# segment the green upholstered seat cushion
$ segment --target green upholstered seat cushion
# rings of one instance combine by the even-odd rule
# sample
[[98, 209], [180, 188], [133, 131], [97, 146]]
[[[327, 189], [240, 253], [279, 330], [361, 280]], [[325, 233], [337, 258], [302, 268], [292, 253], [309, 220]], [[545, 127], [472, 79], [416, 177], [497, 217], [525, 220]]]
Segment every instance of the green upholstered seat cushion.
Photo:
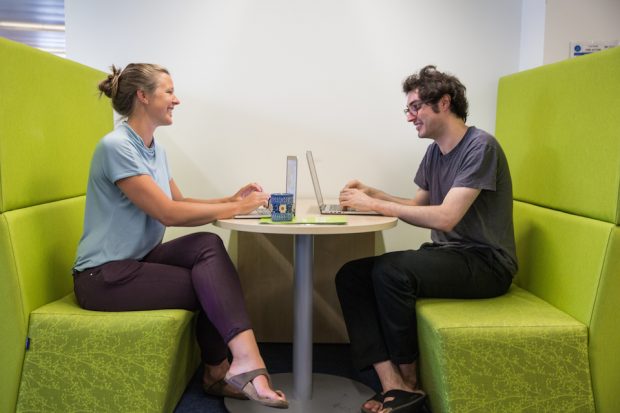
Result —
[[620, 220], [620, 108], [618, 101], [620, 94], [620, 47], [522, 72], [501, 78], [499, 83], [495, 132], [507, 156], [512, 174], [514, 199], [618, 224]]
[[515, 279], [515, 283], [569, 314], [589, 327], [601, 275], [606, 256], [609, 237], [614, 225], [609, 223], [573, 215], [516, 201], [514, 206], [515, 234], [519, 264], [519, 270]]
[[193, 312], [178, 309], [111, 313], [84, 310], [77, 305], [74, 296], [70, 295], [44, 306], [31, 313], [29, 331], [30, 347], [25, 356], [17, 411], [32, 411], [145, 412], [172, 411], [197, 365], [197, 348], [194, 333]]
[[0, 37], [0, 61], [6, 64], [0, 64], [0, 212], [84, 194], [91, 155], [98, 140], [113, 128], [112, 108], [108, 99], [98, 99], [97, 83], [105, 77], [104, 73], [69, 60], [58, 57]]
[[592, 412], [594, 408], [588, 359], [588, 333], [585, 325], [517, 286], [513, 286], [505, 296], [484, 300], [460, 300], [422, 299], [417, 304], [417, 312], [420, 347], [420, 364], [423, 388], [428, 392], [432, 410], [438, 412], [514, 412], [519, 411], [548, 412], [569, 411]]

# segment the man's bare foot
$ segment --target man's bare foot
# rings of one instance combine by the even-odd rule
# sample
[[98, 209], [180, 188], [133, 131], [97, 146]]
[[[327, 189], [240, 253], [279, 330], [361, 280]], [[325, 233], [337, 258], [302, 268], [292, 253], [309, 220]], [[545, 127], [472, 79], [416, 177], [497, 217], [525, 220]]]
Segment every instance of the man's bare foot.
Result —
[[415, 360], [413, 363], [407, 364], [402, 364], [398, 365], [398, 369], [400, 372], [403, 381], [407, 387], [414, 390], [418, 389], [417, 363]]
[[362, 411], [373, 412], [379, 412], [382, 408], [383, 393], [377, 393], [370, 399], [365, 402], [362, 406]]

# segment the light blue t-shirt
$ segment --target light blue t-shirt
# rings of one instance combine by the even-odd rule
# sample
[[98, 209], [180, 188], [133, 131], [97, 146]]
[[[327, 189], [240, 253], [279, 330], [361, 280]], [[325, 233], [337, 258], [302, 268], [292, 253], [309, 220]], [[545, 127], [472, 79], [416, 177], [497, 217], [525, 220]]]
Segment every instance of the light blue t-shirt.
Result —
[[165, 226], [149, 216], [129, 200], [115, 183], [120, 179], [140, 175], [150, 175], [168, 197], [171, 197], [170, 184], [170, 175], [164, 149], [153, 140], [151, 147], [147, 148], [142, 140], [125, 121], [114, 130], [101, 139], [97, 145], [91, 163], [87, 191], [83, 234], [78, 247], [74, 269], [80, 271], [112, 261], [127, 259], [141, 259], [150, 251], [161, 242], [165, 231]]

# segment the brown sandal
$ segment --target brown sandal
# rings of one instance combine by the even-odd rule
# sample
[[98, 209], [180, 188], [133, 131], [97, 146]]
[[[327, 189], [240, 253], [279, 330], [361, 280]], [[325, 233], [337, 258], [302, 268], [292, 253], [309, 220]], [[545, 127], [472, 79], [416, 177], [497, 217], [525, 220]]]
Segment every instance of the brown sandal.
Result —
[[[266, 406], [278, 408], [288, 408], [289, 406], [288, 401], [284, 400], [266, 398], [259, 396], [252, 382], [255, 378], [262, 375], [266, 376], [271, 388], [271, 380], [266, 368], [261, 368], [229, 377], [228, 372], [224, 380], [235, 389], [245, 394], [248, 398]], [[285, 397], [283, 393], [279, 390], [274, 390], [276, 394]]]
[[233, 386], [229, 385], [222, 379], [220, 380], [208, 385], [203, 382], [203, 389], [205, 393], [212, 396], [223, 397], [228, 397], [243, 400], [247, 400], [248, 398], [245, 394], [241, 392], [236, 390]]

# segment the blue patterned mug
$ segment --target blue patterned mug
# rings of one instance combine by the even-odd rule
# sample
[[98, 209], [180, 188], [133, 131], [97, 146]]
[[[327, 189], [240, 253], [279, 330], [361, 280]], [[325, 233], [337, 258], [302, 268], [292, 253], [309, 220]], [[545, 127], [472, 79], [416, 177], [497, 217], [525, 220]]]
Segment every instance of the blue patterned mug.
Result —
[[284, 221], [290, 221], [294, 218], [293, 208], [294, 196], [290, 193], [275, 193], [271, 195], [270, 199], [270, 203], [272, 214], [271, 218], [273, 222]]

